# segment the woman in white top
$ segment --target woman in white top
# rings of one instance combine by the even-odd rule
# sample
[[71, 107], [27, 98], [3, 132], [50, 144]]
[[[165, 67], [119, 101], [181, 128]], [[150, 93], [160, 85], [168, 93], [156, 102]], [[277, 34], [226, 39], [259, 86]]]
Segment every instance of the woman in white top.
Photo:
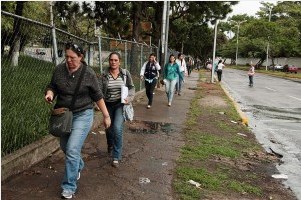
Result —
[[217, 67], [217, 73], [219, 82], [221, 82], [222, 75], [222, 71], [225, 65], [222, 63], [222, 60], [219, 60]]
[[255, 69], [253, 65], [251, 65], [248, 72], [249, 80], [249, 86], [252, 87], [253, 87], [253, 78], [255, 73]]
[[181, 93], [181, 89], [184, 81], [184, 74], [186, 77], [187, 73], [187, 68], [185, 60], [183, 54], [179, 53], [178, 56], [178, 60], [177, 58], [176, 62], [179, 66], [180, 71], [182, 75], [183, 79], [179, 77], [178, 76], [178, 81], [176, 85], [176, 92], [180, 97]]

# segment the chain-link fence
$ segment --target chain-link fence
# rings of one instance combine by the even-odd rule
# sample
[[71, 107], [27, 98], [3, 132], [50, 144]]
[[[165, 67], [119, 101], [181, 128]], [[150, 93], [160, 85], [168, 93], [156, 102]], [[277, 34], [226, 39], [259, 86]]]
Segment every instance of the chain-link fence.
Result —
[[[4, 156], [13, 152], [39, 139], [48, 134], [48, 119], [50, 106], [44, 102], [43, 97], [45, 87], [49, 82], [55, 65], [55, 61], [59, 63], [64, 62], [64, 47], [67, 42], [72, 42], [81, 46], [87, 51], [86, 56], [86, 60], [90, 67], [93, 67], [96, 73], [100, 73], [104, 68], [108, 67], [108, 56], [111, 52], [116, 51], [120, 53], [122, 57], [122, 67], [128, 69], [132, 74], [137, 91], [141, 90], [143, 86], [139, 75], [142, 64], [147, 61], [150, 53], [157, 53], [157, 47], [125, 40], [103, 37], [95, 37], [95, 41], [89, 41], [55, 28], [55, 39], [53, 36], [52, 26], [35, 21], [9, 13], [1, 11], [1, 89], [1, 110], [2, 114], [1, 133], [1, 155]], [[56, 41], [56, 45], [53, 45], [53, 41]]]

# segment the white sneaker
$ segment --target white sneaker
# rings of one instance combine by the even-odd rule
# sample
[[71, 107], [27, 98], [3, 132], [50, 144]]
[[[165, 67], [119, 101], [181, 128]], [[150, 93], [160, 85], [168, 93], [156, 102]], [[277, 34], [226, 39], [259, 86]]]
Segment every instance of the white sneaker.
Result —
[[147, 109], [150, 109], [152, 107], [149, 105], [148, 104]]
[[79, 180], [81, 175], [80, 176], [80, 172], [78, 172], [78, 175], [77, 180]]
[[61, 197], [65, 199], [71, 199], [72, 198], [74, 193], [72, 192], [63, 190], [62, 194], [61, 192]]
[[119, 161], [117, 160], [113, 160], [112, 165], [113, 167], [118, 168], [119, 166]]

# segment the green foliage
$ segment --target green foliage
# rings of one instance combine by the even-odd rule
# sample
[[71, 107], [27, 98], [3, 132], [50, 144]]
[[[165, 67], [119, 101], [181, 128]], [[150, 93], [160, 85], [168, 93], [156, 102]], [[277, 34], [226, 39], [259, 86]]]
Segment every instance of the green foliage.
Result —
[[44, 89], [50, 80], [53, 68], [53, 64], [47, 62], [41, 61], [25, 56], [20, 56], [19, 61], [21, 63], [18, 68], [10, 66], [9, 59], [2, 57], [1, 70], [1, 86], [2, 90], [1, 95], [1, 112], [2, 116], [1, 131], [1, 154], [2, 156], [10, 153], [41, 138], [47, 134], [48, 116], [50, 108], [44, 101], [43, 98]]

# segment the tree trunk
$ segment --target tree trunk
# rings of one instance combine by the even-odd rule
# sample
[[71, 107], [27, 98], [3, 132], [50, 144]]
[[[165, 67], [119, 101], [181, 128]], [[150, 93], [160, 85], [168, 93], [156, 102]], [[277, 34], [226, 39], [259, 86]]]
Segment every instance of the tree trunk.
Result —
[[[21, 28], [21, 20], [16, 18], [14, 18], [14, 27], [10, 45], [11, 46], [9, 54], [11, 56], [12, 66], [17, 66], [18, 64], [19, 53], [20, 49], [21, 31], [20, 26]], [[17, 15], [22, 16], [23, 14], [24, 1], [17, 1], [17, 3], [15, 13]]]

